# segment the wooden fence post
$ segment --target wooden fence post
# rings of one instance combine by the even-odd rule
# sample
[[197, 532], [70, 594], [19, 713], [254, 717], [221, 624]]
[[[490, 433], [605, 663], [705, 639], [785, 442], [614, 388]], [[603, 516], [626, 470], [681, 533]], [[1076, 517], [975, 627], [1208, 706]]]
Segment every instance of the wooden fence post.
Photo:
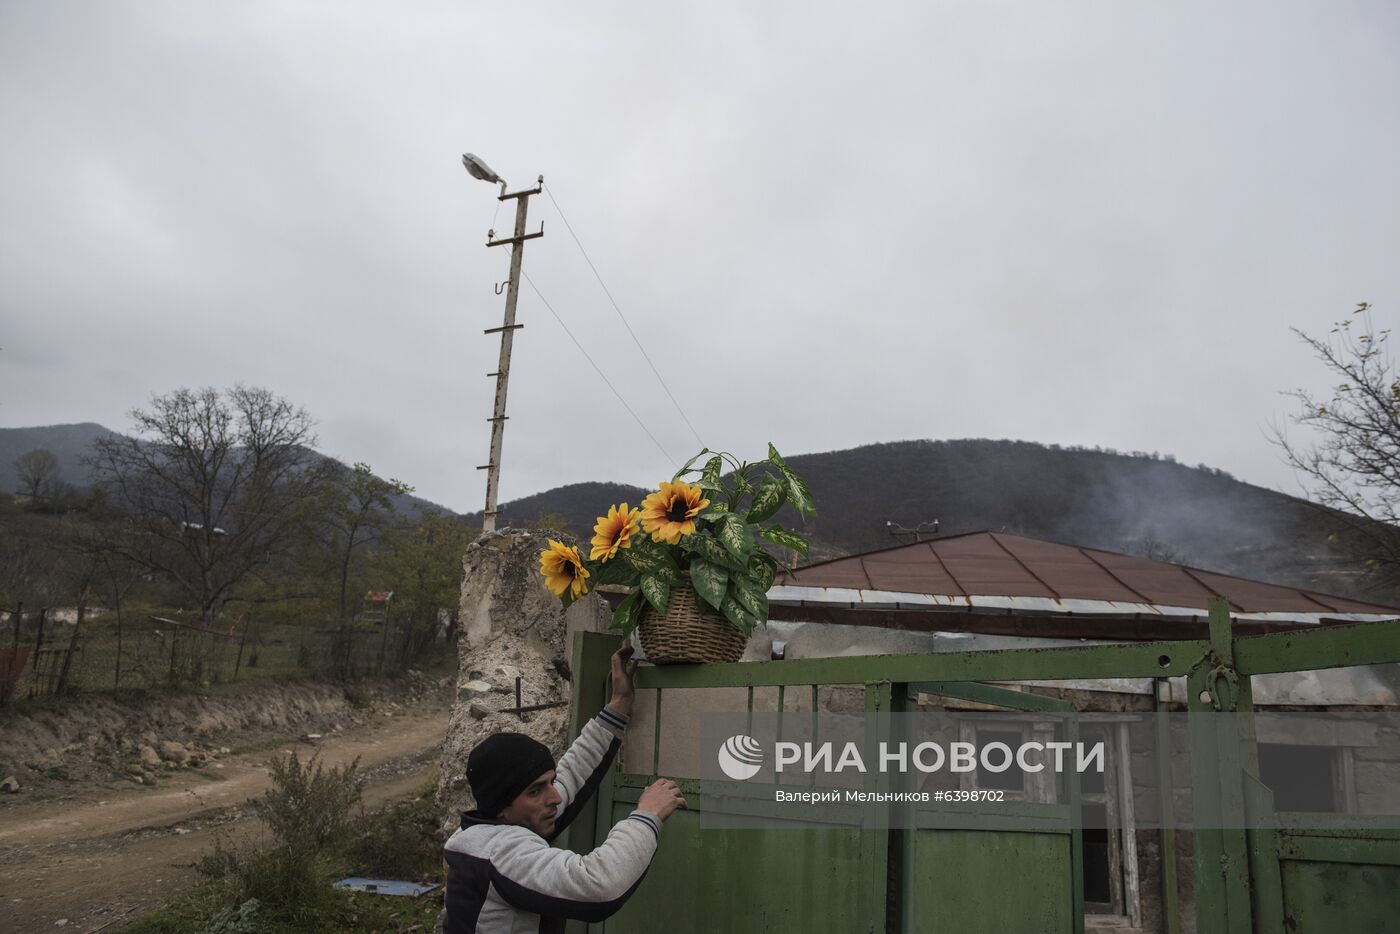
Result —
[[243, 631], [238, 650], [235, 668], [232, 680], [236, 681], [241, 667], [241, 663], [249, 629], [251, 613], [245, 616]]
[[7, 674], [7, 688], [4, 696], [0, 697], [0, 701], [7, 701], [17, 687], [19, 675], [19, 651], [20, 633], [23, 610], [23, 603], [19, 602], [13, 612], [13, 634], [12, 653], [8, 663], [9, 667]]
[[41, 654], [43, 643], [44, 631], [48, 607], [41, 607], [34, 659], [32, 667], [34, 676], [29, 693], [31, 700], [34, 695], [34, 684], [37, 684], [41, 665]]
[[77, 612], [77, 617], [75, 628], [66, 651], [54, 694], [61, 696], [65, 689], [71, 666], [73, 655], [77, 649], [82, 625], [86, 609], [85, 602], [80, 601]]

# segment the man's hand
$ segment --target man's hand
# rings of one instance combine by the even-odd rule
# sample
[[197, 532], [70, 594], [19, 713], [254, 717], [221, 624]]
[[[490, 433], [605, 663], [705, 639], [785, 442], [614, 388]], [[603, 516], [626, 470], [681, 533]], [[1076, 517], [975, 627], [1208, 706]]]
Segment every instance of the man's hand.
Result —
[[629, 660], [635, 651], [630, 644], [625, 644], [611, 656], [611, 698], [607, 705], [610, 709], [624, 717], [630, 717], [635, 693], [632, 678], [632, 674], [636, 667], [636, 663]]
[[686, 803], [678, 786], [674, 781], [667, 779], [660, 779], [645, 789], [639, 798], [636, 809], [656, 816], [659, 820], [664, 821], [679, 807], [685, 807]]

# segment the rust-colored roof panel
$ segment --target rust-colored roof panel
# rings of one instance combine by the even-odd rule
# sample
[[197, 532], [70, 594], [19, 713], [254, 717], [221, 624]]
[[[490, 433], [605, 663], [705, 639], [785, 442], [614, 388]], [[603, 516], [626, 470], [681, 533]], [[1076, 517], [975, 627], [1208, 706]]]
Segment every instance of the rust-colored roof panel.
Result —
[[1185, 568], [1175, 564], [1095, 549], [1082, 549], [1087, 556], [1097, 562], [1110, 574], [1133, 592], [1142, 594], [1140, 601], [1164, 606], [1205, 607], [1211, 598], [1220, 594], [1204, 585]]
[[1147, 602], [1140, 593], [1125, 585], [1079, 548], [1016, 536], [992, 535], [998, 544], [1010, 555], [1026, 567], [1059, 598], [1087, 599], [1124, 602]]
[[999, 533], [980, 532], [913, 544], [823, 562], [777, 578], [778, 585], [853, 589], [955, 596], [996, 596], [1107, 601], [1205, 609], [1213, 596], [1226, 596], [1240, 612], [1365, 613], [1400, 615], [1400, 609], [1211, 572], [1146, 558]]
[[1010, 555], [989, 533], [976, 536], [964, 536], [940, 540], [929, 543], [950, 574], [968, 595], [993, 594], [1012, 596], [1056, 597], [1056, 595], [1023, 564]]
[[870, 554], [853, 559], [859, 561], [876, 589], [916, 593], [936, 593], [952, 595], [964, 595], [962, 588], [933, 550], [929, 542], [922, 546]]

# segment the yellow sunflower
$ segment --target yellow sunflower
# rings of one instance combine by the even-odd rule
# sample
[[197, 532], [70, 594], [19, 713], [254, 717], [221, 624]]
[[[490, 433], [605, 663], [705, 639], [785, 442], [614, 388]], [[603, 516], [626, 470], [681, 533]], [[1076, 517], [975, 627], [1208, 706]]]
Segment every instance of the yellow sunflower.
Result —
[[584, 566], [577, 548], [573, 546], [567, 546], [555, 540], [548, 540], [549, 549], [540, 552], [540, 572], [544, 576], [547, 587], [558, 597], [562, 599], [566, 591], [572, 591], [572, 598], [576, 599], [587, 593], [588, 587], [585, 581], [590, 575]]
[[709, 504], [709, 499], [703, 499], [700, 487], [690, 485], [682, 481], [661, 482], [659, 491], [647, 496], [642, 503], [641, 522], [644, 531], [650, 533], [653, 541], [676, 545], [680, 538], [695, 531], [694, 517]]
[[606, 516], [599, 516], [594, 527], [595, 535], [592, 539], [592, 548], [589, 560], [601, 560], [605, 562], [616, 556], [619, 550], [631, 547], [631, 535], [637, 531], [641, 509], [629, 509], [629, 504], [624, 502], [619, 506], [611, 506]]

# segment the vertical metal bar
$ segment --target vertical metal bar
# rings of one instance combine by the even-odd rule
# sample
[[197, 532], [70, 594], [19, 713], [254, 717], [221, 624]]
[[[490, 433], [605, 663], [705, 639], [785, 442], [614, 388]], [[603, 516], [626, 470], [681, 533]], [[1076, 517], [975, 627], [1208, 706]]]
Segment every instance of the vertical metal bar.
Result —
[[1210, 687], [1211, 662], [1209, 656], [1192, 669], [1187, 680], [1188, 723], [1190, 752], [1195, 881], [1196, 927], [1198, 931], [1225, 932], [1230, 930], [1224, 867], [1226, 856], [1221, 826], [1220, 771], [1218, 761], [1217, 722], [1213, 715]]
[[[778, 688], [777, 709], [777, 719], [776, 742], [781, 743], [783, 739], [783, 730], [785, 699], [785, 686], [780, 685]], [[777, 782], [777, 774], [775, 770], [775, 785]]]
[[[871, 802], [864, 816], [861, 837], [861, 865], [862, 877], [859, 881], [859, 902], [864, 931], [877, 934], [886, 930], [889, 889], [889, 861], [890, 833], [889, 829], [868, 826], [882, 804]], [[889, 782], [888, 775], [877, 770], [879, 742], [889, 739], [889, 716], [893, 694], [891, 682], [884, 681], [865, 684], [865, 707], [868, 728], [874, 721], [875, 733], [867, 736], [867, 749], [865, 760], [869, 762], [865, 786], [867, 791], [886, 790]]]
[[[817, 684], [811, 684], [811, 702], [812, 706], [811, 719], [811, 729], [809, 739], [814, 749], [818, 742], [818, 704], [819, 692]], [[808, 781], [809, 787], [815, 787], [816, 777], [816, 770], [808, 770]]]
[[747, 689], [747, 709], [746, 732], [752, 735], [753, 719], [754, 687], [750, 685]]
[[[569, 730], [571, 740], [577, 737], [585, 725], [608, 701], [610, 688], [610, 657], [622, 642], [621, 638], [611, 633], [580, 632], [575, 635], [572, 648], [571, 665], [572, 679]], [[615, 767], [606, 772], [592, 801], [587, 802], [563, 836], [562, 847], [577, 853], [587, 853], [606, 837], [612, 826]], [[585, 934], [589, 927], [582, 922], [569, 920], [565, 929], [568, 934]]]
[[1219, 662], [1210, 675], [1210, 689], [1216, 696], [1219, 714], [1210, 715], [1215, 727], [1217, 776], [1220, 799], [1222, 862], [1229, 927], [1232, 934], [1248, 934], [1254, 929], [1250, 893], [1250, 866], [1245, 829], [1244, 776], [1245, 747], [1253, 745], [1246, 739], [1252, 732], [1252, 704], [1249, 700], [1249, 678], [1240, 679], [1235, 675], [1232, 623], [1228, 600], [1217, 598], [1211, 601], [1209, 614], [1212, 648]]
[[654, 717], [655, 715], [653, 746], [653, 758], [651, 774], [653, 779], [659, 777], [659, 759], [661, 744], [662, 698], [662, 688], [655, 688], [655, 699]]
[[[1085, 934], [1084, 884], [1083, 817], [1079, 770], [1072, 767], [1065, 772], [1066, 795], [1070, 805], [1071, 832], [1070, 837], [1071, 873], [1071, 921], [1074, 934]], [[1069, 711], [1065, 718], [1065, 739], [1077, 753], [1080, 739], [1077, 711]]]
[[[914, 898], [912, 871], [915, 857], [916, 830], [918, 823], [917, 804], [910, 802], [899, 805], [901, 812], [900, 828], [889, 830], [889, 854], [886, 914], [886, 934], [900, 934], [914, 929], [914, 919], [908, 915]], [[890, 704], [891, 715], [905, 714], [917, 697], [911, 697], [908, 683], [892, 684]], [[898, 741], [907, 743], [909, 739], [907, 718], [898, 716], [899, 730]], [[902, 776], [899, 791], [916, 791], [918, 782]]]
[[1130, 772], [1131, 752], [1128, 723], [1119, 723], [1110, 728], [1116, 732], [1117, 747], [1116, 752], [1117, 760], [1122, 764], [1117, 770], [1119, 809], [1121, 832], [1121, 859], [1123, 867], [1123, 899], [1125, 911], [1134, 927], [1141, 925], [1141, 910], [1138, 857], [1133, 789]]
[[1159, 787], [1161, 882], [1164, 934], [1180, 934], [1181, 930], [1177, 885], [1176, 845], [1172, 766], [1175, 757], [1172, 748], [1171, 727], [1167, 704], [1171, 682], [1164, 678], [1154, 679], [1155, 754], [1157, 761], [1157, 778]]
[[1276, 826], [1273, 793], [1253, 775], [1246, 775], [1245, 780], [1245, 799], [1249, 823], [1246, 835], [1249, 851], [1249, 871], [1254, 923], [1259, 931], [1286, 931], [1283, 888], [1279, 856], [1279, 836]]
[[1212, 649], [1218, 657], [1219, 663], [1229, 667], [1234, 667], [1234, 659], [1229, 600], [1220, 597], [1210, 599], [1208, 616], [1209, 634]]

